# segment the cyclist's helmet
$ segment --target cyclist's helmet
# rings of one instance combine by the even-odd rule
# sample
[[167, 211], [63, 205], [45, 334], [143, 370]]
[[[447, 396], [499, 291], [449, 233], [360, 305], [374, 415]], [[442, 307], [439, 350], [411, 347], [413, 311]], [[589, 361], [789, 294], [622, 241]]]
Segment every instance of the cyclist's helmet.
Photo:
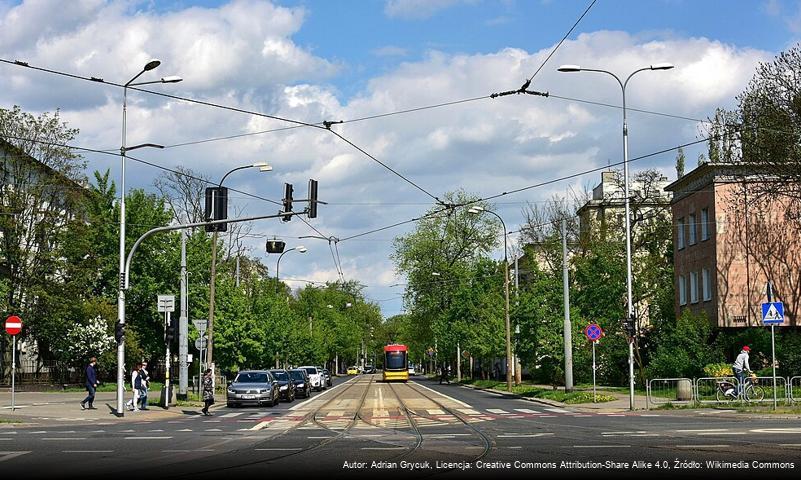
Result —
[[744, 351], [748, 352], [750, 351], [750, 347], [749, 346], [745, 346], [741, 349]]

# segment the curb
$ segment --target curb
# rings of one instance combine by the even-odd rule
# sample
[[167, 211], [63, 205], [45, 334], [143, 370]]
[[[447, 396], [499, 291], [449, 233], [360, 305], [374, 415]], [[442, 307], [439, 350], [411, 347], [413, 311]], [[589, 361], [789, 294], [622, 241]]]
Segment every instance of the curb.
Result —
[[[507, 397], [560, 408], [569, 408], [578, 410], [584, 413], [619, 413], [628, 412], [628, 409], [614, 408], [610, 408], [604, 409], [588, 407], [582, 407], [581, 404], [569, 404], [548, 399], [521, 396], [521, 395], [494, 389], [483, 388], [472, 385], [464, 384], [459, 384], [460, 386], [477, 390], [485, 391]], [[648, 409], [640, 409], [636, 411], [645, 411]]]

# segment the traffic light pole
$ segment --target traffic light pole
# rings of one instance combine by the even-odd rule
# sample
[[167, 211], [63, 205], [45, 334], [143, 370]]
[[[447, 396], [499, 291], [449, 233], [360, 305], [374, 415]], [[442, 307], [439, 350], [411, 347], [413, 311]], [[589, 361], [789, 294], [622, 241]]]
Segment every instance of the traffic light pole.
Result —
[[171, 316], [169, 311], [166, 312], [165, 335], [166, 352], [165, 373], [165, 379], [163, 389], [164, 387], [165, 394], [164, 409], [168, 409], [171, 397], [170, 384], [170, 372], [171, 356], [170, 345], [172, 340], [167, 332], [171, 329]]

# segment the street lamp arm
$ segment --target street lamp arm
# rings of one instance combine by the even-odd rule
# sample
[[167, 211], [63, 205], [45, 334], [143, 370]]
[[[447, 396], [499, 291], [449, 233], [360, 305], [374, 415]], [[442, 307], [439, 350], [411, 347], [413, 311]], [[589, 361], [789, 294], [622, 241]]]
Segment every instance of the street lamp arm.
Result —
[[124, 281], [121, 286], [123, 290], [127, 290], [129, 286], [129, 279], [130, 267], [133, 256], [141, 243], [146, 239], [156, 233], [170, 231], [180, 230], [224, 223], [238, 223], [266, 219], [283, 217], [287, 215], [297, 215], [301, 213], [287, 212], [286, 213], [246, 217], [240, 218], [230, 219], [174, 225], [154, 228], [146, 232], [136, 240], [129, 253], [126, 260], [124, 272]]
[[223, 184], [228, 175], [239, 170], [245, 169], [247, 168], [251, 168], [251, 165], [243, 165], [245, 166], [240, 166], [232, 169], [230, 170], [224, 175], [219, 183], [219, 185], [221, 188]]

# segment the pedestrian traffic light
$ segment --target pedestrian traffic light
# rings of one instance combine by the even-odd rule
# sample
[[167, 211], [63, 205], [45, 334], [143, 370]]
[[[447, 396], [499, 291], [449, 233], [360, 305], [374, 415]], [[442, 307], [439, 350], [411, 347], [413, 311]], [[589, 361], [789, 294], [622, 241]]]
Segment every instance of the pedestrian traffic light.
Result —
[[309, 201], [308, 218], [317, 218], [318, 190], [318, 182], [313, 179], [309, 179], [308, 195]]
[[[223, 220], [227, 219], [227, 187], [208, 187], [205, 191], [205, 205], [204, 218], [206, 222]], [[223, 232], [227, 231], [227, 223], [219, 223], [221, 224], [205, 225], [205, 232]]]
[[[293, 206], [292, 207], [293, 199], [293, 188], [292, 184], [285, 183], [285, 192], [283, 200], [283, 213], [291, 213]], [[281, 219], [285, 222], [290, 221], [293, 215], [284, 215]]]
[[122, 343], [124, 339], [124, 334], [125, 326], [123, 323], [117, 322], [115, 325], [115, 339], [118, 345], [122, 344]]
[[172, 343], [175, 336], [175, 322], [171, 322], [166, 326], [165, 337], [165, 342], [166, 344], [170, 344]]

